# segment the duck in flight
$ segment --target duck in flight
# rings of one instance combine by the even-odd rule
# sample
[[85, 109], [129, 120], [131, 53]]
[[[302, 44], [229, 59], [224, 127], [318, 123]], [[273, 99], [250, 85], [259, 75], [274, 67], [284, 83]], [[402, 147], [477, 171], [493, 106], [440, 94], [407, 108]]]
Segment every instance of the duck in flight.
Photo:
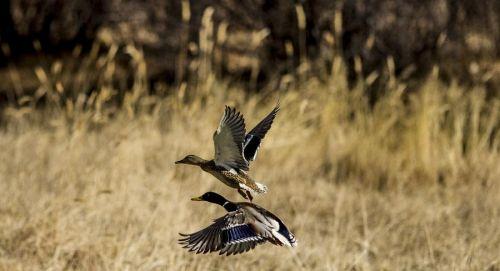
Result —
[[249, 162], [255, 160], [261, 142], [270, 128], [279, 110], [279, 103], [270, 113], [247, 134], [245, 130], [245, 122], [242, 114], [232, 107], [226, 106], [223, 117], [221, 118], [218, 129], [214, 133], [213, 138], [215, 149], [215, 158], [211, 160], [206, 160], [195, 155], [188, 155], [181, 160], [175, 162], [175, 164], [186, 164], [199, 166], [203, 170], [211, 174], [228, 186], [237, 189], [240, 194], [246, 199], [252, 201], [253, 198], [252, 193], [263, 193], [267, 192], [267, 187], [260, 183], [254, 181], [247, 173], [249, 169]]
[[178, 242], [191, 252], [199, 253], [203, 253], [219, 251], [220, 255], [226, 254], [227, 256], [246, 252], [265, 242], [269, 242], [275, 245], [283, 246], [296, 247], [297, 242], [294, 236], [279, 218], [270, 212], [255, 204], [247, 202], [233, 202], [229, 201], [219, 194], [212, 192], [208, 192], [199, 197], [191, 199], [195, 201], [206, 201], [223, 206], [228, 213], [220, 218], [214, 220], [213, 224], [197, 232], [190, 234], [179, 234], [183, 237]]

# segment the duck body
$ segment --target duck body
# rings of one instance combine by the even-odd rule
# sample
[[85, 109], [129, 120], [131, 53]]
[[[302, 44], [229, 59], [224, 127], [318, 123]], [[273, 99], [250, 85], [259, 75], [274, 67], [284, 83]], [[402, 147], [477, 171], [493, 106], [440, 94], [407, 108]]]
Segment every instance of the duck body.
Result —
[[228, 186], [233, 188], [240, 189], [242, 185], [244, 185], [249, 181], [253, 182], [247, 174], [242, 171], [238, 170], [230, 169], [229, 170], [222, 166], [217, 166], [213, 160], [212, 160], [207, 163], [200, 166], [202, 170], [209, 173]]
[[212, 160], [206, 160], [194, 155], [188, 155], [181, 160], [174, 163], [179, 164], [184, 164], [197, 165], [203, 170], [209, 173], [228, 186], [237, 189], [240, 194], [246, 199], [252, 201], [253, 198], [252, 193], [260, 194], [268, 192], [266, 186], [253, 180], [247, 173], [249, 169], [249, 163], [255, 159], [262, 140], [269, 129], [279, 109], [279, 104], [272, 111], [246, 135], [243, 116], [233, 108], [227, 106], [218, 127], [213, 136], [215, 151], [215, 158]]
[[223, 206], [228, 213], [224, 216], [214, 220], [214, 223], [206, 228], [191, 234], [179, 234], [183, 237], [178, 242], [191, 252], [200, 253], [214, 252], [217, 251], [221, 254], [232, 255], [246, 252], [260, 244], [267, 242], [280, 246], [297, 247], [297, 242], [294, 236], [277, 216], [263, 208], [255, 204], [246, 202], [232, 202], [227, 200], [219, 194], [212, 192], [208, 192], [200, 197], [191, 199], [197, 201], [208, 201]]
[[[294, 236], [288, 229], [282, 221], [275, 215], [262, 207], [252, 203], [244, 202], [237, 202], [238, 209], [247, 214], [251, 214], [250, 216], [246, 215], [247, 219], [245, 222], [251, 225], [254, 231], [258, 234], [263, 236], [267, 236], [267, 241], [275, 245], [281, 246], [285, 246], [294, 247], [298, 244]], [[271, 235], [268, 234], [269, 227], [273, 229]]]
[[264, 185], [253, 180], [245, 171], [237, 169], [228, 168], [224, 166], [218, 166], [213, 159], [208, 161], [193, 155], [191, 155], [186, 158], [175, 163], [182, 163], [196, 165], [200, 167], [204, 171], [209, 173], [228, 186], [237, 189], [240, 194], [246, 199], [252, 200], [253, 198], [252, 193], [256, 193], [258, 194], [267, 192], [267, 187]]

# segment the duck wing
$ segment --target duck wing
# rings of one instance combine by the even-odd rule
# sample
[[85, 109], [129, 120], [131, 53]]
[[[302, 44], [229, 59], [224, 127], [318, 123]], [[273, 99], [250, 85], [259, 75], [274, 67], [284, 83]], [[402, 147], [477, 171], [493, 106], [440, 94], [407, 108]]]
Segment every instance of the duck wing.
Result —
[[245, 136], [245, 124], [243, 116], [233, 108], [226, 106], [224, 113], [218, 128], [214, 134], [213, 137], [215, 149], [215, 164], [230, 169], [239, 169], [247, 171], [249, 168], [248, 163], [243, 156], [243, 144]]
[[241, 206], [240, 208], [246, 212], [246, 216], [256, 233], [272, 243], [278, 245], [283, 245], [293, 247], [297, 247], [297, 241], [295, 237], [288, 229], [282, 221], [277, 216], [265, 209], [253, 203], [242, 202], [237, 204]]
[[222, 254], [230, 255], [242, 253], [254, 248], [259, 244], [265, 242], [265, 238], [257, 234], [250, 225], [246, 222], [245, 213], [243, 210], [237, 210], [228, 213], [224, 216], [215, 220], [210, 226], [192, 234], [180, 234], [183, 238], [179, 239], [180, 244], [191, 252], [200, 253], [204, 253], [218, 251]]
[[277, 114], [280, 109], [278, 103], [274, 109], [261, 121], [245, 136], [243, 147], [243, 151], [246, 161], [251, 161], [255, 160], [256, 156], [262, 140], [270, 128]]

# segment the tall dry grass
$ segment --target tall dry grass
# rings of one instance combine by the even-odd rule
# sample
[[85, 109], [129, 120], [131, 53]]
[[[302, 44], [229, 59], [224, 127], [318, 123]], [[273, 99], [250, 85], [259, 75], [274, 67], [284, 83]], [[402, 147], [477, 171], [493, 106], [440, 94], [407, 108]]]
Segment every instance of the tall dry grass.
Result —
[[[363, 81], [355, 90], [349, 90], [342, 79], [343, 67], [338, 65], [329, 82], [321, 83], [312, 78], [300, 83], [292, 84], [280, 94], [249, 94], [222, 81], [212, 79], [198, 86], [182, 85], [166, 98], [145, 95], [145, 82], [140, 75], [120, 107], [107, 105], [114, 92], [105, 85], [89, 97], [80, 95], [38, 110], [27, 102], [25, 106], [10, 106], [3, 111], [4, 120], [0, 136], [0, 269], [5, 270], [308, 270], [429, 270], [495, 270], [500, 268], [498, 249], [500, 245], [500, 166], [498, 122], [499, 100], [485, 100], [483, 89], [466, 90], [456, 85], [446, 86], [431, 76], [420, 91], [405, 97], [402, 85], [396, 81], [372, 110], [363, 94]], [[175, 166], [173, 162], [191, 152], [209, 158], [213, 155], [212, 136], [225, 104], [234, 105], [245, 114], [247, 125], [252, 126], [273, 107], [279, 96], [282, 108], [249, 173], [270, 187], [268, 194], [256, 197], [255, 202], [278, 214], [296, 235], [300, 243], [295, 251], [264, 244], [251, 252], [240, 256], [192, 255], [176, 244], [177, 232], [191, 232], [207, 225], [215, 218], [225, 213], [220, 207], [192, 202], [188, 199], [210, 190], [219, 192], [233, 200], [241, 200], [238, 195], [207, 174], [189, 166]], [[52, 89], [47, 79], [45, 89]]]
[[[418, 91], [408, 95], [404, 84], [390, 76], [387, 92], [372, 109], [363, 91], [377, 75], [370, 76], [351, 90], [347, 86], [344, 67], [339, 57], [335, 57], [326, 83], [308, 75], [306, 58], [297, 77], [286, 76], [281, 79], [278, 92], [247, 93], [243, 89], [216, 78], [211, 62], [214, 44], [204, 40], [199, 66], [199, 78], [194, 82], [180, 82], [177, 88], [160, 88], [167, 96], [148, 94], [147, 68], [140, 50], [131, 46], [124, 48], [132, 59], [132, 83], [125, 92], [114, 83], [122, 73], [114, 59], [119, 46], [111, 45], [105, 55], [97, 44], [85, 57], [77, 49], [73, 55], [83, 60], [77, 66], [56, 62], [35, 71], [41, 86], [34, 95], [20, 98], [17, 103], [2, 108], [3, 121], [0, 128], [0, 270], [430, 270], [498, 270], [500, 241], [500, 172], [499, 99], [487, 99], [484, 88], [466, 89], [455, 84], [443, 85], [434, 73]], [[235, 106], [245, 114], [247, 126], [252, 126], [270, 110], [279, 98], [282, 108], [249, 174], [269, 187], [268, 194], [256, 197], [255, 202], [279, 215], [297, 236], [300, 246], [294, 250], [264, 244], [248, 254], [229, 257], [190, 254], [177, 244], [178, 232], [193, 232], [225, 213], [220, 207], [188, 200], [210, 190], [219, 192], [233, 200], [241, 200], [240, 196], [209, 175], [193, 167], [177, 166], [172, 163], [190, 152], [209, 159], [213, 154], [212, 134], [226, 104]], [[97, 82], [94, 91], [85, 95], [89, 81]], [[207, 10], [206, 24], [210, 24], [210, 14]], [[37, 107], [42, 97], [46, 106]], [[206, 37], [216, 35], [205, 31]]]

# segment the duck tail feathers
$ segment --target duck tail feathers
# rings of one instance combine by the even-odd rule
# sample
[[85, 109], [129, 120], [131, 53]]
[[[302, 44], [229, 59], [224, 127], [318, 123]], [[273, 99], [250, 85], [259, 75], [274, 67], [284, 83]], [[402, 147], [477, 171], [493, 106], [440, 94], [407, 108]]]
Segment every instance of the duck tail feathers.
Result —
[[267, 186], [261, 183], [257, 182], [256, 181], [256, 185], [258, 189], [257, 190], [258, 193], [266, 193], [268, 190]]
[[298, 242], [293, 234], [289, 232], [275, 231], [277, 232], [273, 232], [273, 235], [278, 244], [284, 246], [293, 247], [291, 248], [297, 247]]

